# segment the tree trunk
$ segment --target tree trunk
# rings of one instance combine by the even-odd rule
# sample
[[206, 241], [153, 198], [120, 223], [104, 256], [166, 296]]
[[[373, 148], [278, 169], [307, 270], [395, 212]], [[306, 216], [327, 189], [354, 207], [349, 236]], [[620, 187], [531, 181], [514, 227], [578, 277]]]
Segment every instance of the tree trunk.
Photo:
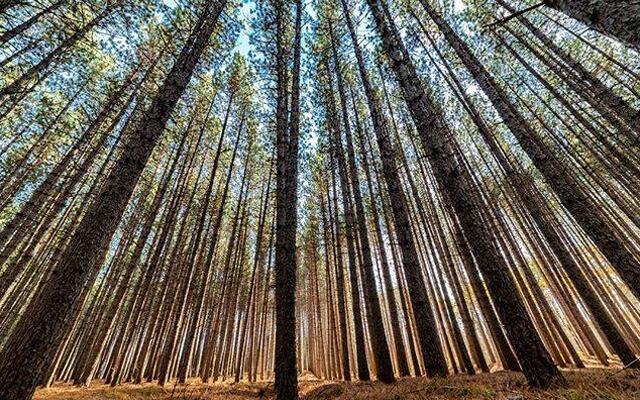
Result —
[[296, 1], [296, 14], [294, 56], [294, 78], [292, 87], [291, 110], [287, 102], [289, 82], [284, 32], [286, 27], [285, 18], [288, 14], [285, 9], [287, 3], [282, 0], [276, 0], [276, 27], [277, 42], [276, 67], [277, 83], [276, 130], [277, 162], [275, 262], [277, 266], [275, 287], [276, 315], [275, 387], [279, 400], [289, 400], [298, 398], [297, 380], [295, 303], [296, 277], [297, 187], [297, 168], [298, 156], [297, 152], [299, 113], [299, 72], [301, 45], [301, 29], [302, 7], [301, 0]]
[[84, 37], [87, 33], [101, 22], [113, 12], [115, 8], [114, 4], [108, 4], [105, 9], [96, 16], [89, 22], [70, 36], [64, 40], [61, 44], [48, 54], [40, 61], [25, 72], [18, 78], [0, 90], [0, 98], [15, 95], [20, 95], [27, 91], [23, 87], [33, 78], [38, 78], [38, 75], [52, 64], [52, 63]]
[[[373, 263], [370, 246], [360, 188], [360, 183], [355, 164], [351, 133], [342, 74], [332, 27], [330, 27], [334, 64], [337, 77], [339, 95], [349, 156], [348, 171], [340, 133], [340, 129], [332, 85], [329, 85], [328, 100], [329, 115], [331, 120], [329, 124], [332, 131], [331, 140], [338, 163], [338, 168], [341, 178], [341, 185], [343, 189], [343, 200], [350, 202], [350, 191], [353, 195], [353, 205], [356, 212], [355, 216], [350, 203], [348, 208], [350, 212], [345, 214], [347, 222], [347, 229], [353, 231], [353, 239], [358, 234], [362, 264], [363, 293], [366, 305], [367, 320], [376, 368], [378, 380], [387, 383], [392, 383], [394, 379], [388, 344], [384, 328], [373, 268]], [[350, 176], [351, 186], [347, 176], [348, 172]], [[346, 190], [351, 187], [351, 191]]]
[[640, 265], [629, 250], [621, 243], [614, 231], [596, 208], [590, 198], [581, 192], [564, 163], [554, 155], [540, 138], [536, 134], [531, 126], [510, 102], [495, 80], [473, 55], [469, 49], [428, 5], [425, 0], [420, 1], [446, 36], [449, 42], [476, 80], [535, 165], [558, 195], [562, 203], [618, 271], [625, 282], [636, 295], [640, 298]]
[[6, 31], [0, 35], [0, 46], [4, 46], [7, 42], [29, 29], [32, 26], [43, 16], [54, 12], [68, 0], [58, 0], [43, 9], [25, 21], [14, 27]]
[[362, 162], [368, 189], [370, 202], [370, 207], [378, 244], [380, 263], [384, 285], [387, 296], [391, 328], [395, 343], [395, 352], [398, 365], [399, 375], [402, 377], [410, 375], [398, 313], [398, 309], [391, 280], [390, 267], [383, 238], [378, 207], [374, 198], [373, 181], [371, 175], [367, 154], [364, 145], [365, 140], [359, 115], [352, 92], [352, 96], [356, 130]]
[[390, 198], [398, 242], [402, 252], [402, 263], [406, 274], [410, 297], [413, 309], [416, 314], [416, 322], [418, 326], [418, 336], [422, 352], [422, 358], [428, 375], [437, 376], [443, 376], [448, 374], [448, 370], [435, 324], [435, 318], [429, 302], [422, 272], [409, 221], [405, 195], [401, 185], [397, 167], [394, 158], [394, 151], [391, 143], [379, 102], [374, 93], [365, 68], [357, 38], [346, 2], [343, 0], [343, 9], [358, 62], [358, 66], [367, 97], [375, 132], [383, 163], [383, 173]]
[[[553, 41], [523, 15], [516, 18], [525, 27], [550, 50], [551, 55], [558, 58], [563, 62], [557, 63], [557, 67], [565, 69], [569, 72], [568, 78], [577, 89], [581, 84], [586, 90], [577, 91], [600, 110], [600, 102], [607, 106], [609, 110], [603, 110], [602, 114], [618, 128], [620, 132], [629, 136], [632, 141], [640, 135], [640, 111], [636, 110], [628, 103], [607, 86], [593, 73], [587, 70], [582, 64], [575, 60], [572, 56]], [[496, 0], [499, 4], [511, 12], [515, 11], [510, 5], [503, 0]], [[628, 128], [616, 121], [617, 116], [627, 123]], [[506, 26], [507, 30], [511, 31], [510, 27]]]

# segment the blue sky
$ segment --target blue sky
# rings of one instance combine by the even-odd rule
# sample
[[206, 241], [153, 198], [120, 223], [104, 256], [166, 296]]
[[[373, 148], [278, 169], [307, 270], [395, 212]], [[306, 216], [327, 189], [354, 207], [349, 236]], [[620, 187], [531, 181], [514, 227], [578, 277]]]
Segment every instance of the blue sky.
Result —
[[[240, 53], [246, 56], [254, 47], [250, 44], [250, 39], [249, 35], [250, 29], [249, 23], [251, 15], [255, 7], [255, 4], [253, 0], [244, 0], [241, 7], [239, 20], [244, 24], [244, 26], [238, 38], [236, 45], [236, 50]], [[175, 0], [163, 0], [165, 5], [171, 7], [175, 7], [176, 3]]]
[[236, 44], [236, 50], [242, 54], [246, 56], [253, 48], [250, 42], [249, 33], [250, 28], [249, 23], [251, 15], [255, 7], [255, 3], [250, 0], [248, 1], [244, 1], [240, 10], [240, 20], [244, 25], [244, 27], [240, 33], [238, 40]]

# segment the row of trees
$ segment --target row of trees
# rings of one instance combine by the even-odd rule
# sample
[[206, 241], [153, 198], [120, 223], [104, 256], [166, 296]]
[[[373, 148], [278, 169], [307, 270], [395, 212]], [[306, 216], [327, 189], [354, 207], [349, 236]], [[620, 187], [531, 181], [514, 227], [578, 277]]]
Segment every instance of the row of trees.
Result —
[[[637, 367], [637, 319], [624, 327], [612, 309], [620, 305], [637, 317], [637, 216], [633, 198], [638, 130], [634, 71], [609, 70], [606, 78], [586, 68], [511, 5], [499, 0], [496, 5], [510, 14], [489, 34], [501, 59], [535, 97], [535, 102], [522, 97], [518, 89], [495, 73], [496, 63], [483, 63], [438, 7], [427, 1], [400, 3], [392, 10], [386, 2], [367, 1], [374, 26], [381, 39], [380, 54], [367, 54], [372, 46], [363, 46], [350, 3], [321, 2], [314, 34], [314, 111], [322, 110], [319, 149], [312, 184], [315, 201], [307, 202], [309, 223], [303, 233], [303, 282], [299, 334], [304, 341], [299, 358], [303, 368], [328, 378], [369, 379], [372, 373], [384, 383], [412, 373], [438, 377], [452, 372], [484, 370], [497, 361], [506, 369], [522, 370], [531, 385], [542, 387], [566, 384], [556, 365], [583, 368], [591, 357], [608, 366], [612, 354], [626, 366]], [[484, 104], [489, 102], [515, 142], [505, 143], [506, 132], [490, 124]], [[412, 50], [428, 57], [430, 65], [415, 65], [403, 37], [412, 41]], [[462, 107], [459, 123], [447, 123], [445, 107]], [[602, 80], [613, 78], [626, 88], [615, 92]], [[439, 84], [449, 89], [449, 99], [440, 97], [432, 87]], [[387, 64], [399, 91], [389, 94]], [[584, 44], [614, 63], [600, 48], [577, 36]], [[483, 94], [481, 100], [468, 95], [471, 84]], [[401, 34], [394, 18], [407, 19], [402, 28], [412, 33]], [[420, 79], [425, 68], [435, 74], [437, 79]], [[540, 85], [550, 93], [541, 97], [533, 85]], [[588, 117], [578, 103], [592, 107]], [[361, 190], [368, 190], [371, 201], [367, 204]], [[555, 130], [550, 120], [564, 124]], [[340, 43], [348, 36], [351, 46]], [[560, 23], [566, 34], [575, 34]], [[467, 70], [462, 73], [454, 58]], [[539, 41], [533, 47], [528, 37]]]
[[[476, 2], [367, 0], [365, 9], [350, 0], [320, 1], [311, 8], [298, 0], [260, 0], [253, 5], [252, 30], [253, 54], [248, 58], [233, 52], [240, 27], [238, 3], [223, 0], [159, 2], [49, 0], [39, 3], [0, 1], [3, 19], [0, 103], [2, 182], [0, 193], [0, 365], [0, 398], [30, 399], [36, 387], [62, 380], [88, 386], [94, 378], [110, 383], [156, 381], [271, 379], [281, 399], [297, 398], [297, 373], [307, 370], [323, 378], [392, 381], [401, 376], [488, 372], [498, 367], [523, 372], [531, 386], [565, 385], [558, 366], [581, 368], [594, 364], [640, 366], [640, 230], [638, 192], [640, 124], [637, 59], [638, 25], [634, 5], [588, 1], [562, 1], [530, 6], [500, 0]], [[622, 42], [578, 32], [578, 26], [554, 8]]]

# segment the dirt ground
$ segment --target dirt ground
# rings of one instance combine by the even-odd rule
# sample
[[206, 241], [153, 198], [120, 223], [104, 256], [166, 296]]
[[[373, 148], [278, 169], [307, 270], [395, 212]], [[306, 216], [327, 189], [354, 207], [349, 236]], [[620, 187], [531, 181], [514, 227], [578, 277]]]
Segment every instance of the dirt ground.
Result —
[[[387, 385], [376, 382], [363, 382], [349, 383], [321, 381], [310, 375], [301, 376], [300, 385], [301, 399], [398, 400], [409, 399], [447, 400], [456, 399], [475, 400], [488, 399], [513, 400], [640, 400], [640, 371], [587, 370], [581, 371], [564, 372], [570, 384], [568, 388], [540, 391], [529, 389], [521, 374], [500, 372], [491, 374], [480, 374], [473, 376], [460, 375], [442, 379], [412, 378], [399, 379], [395, 385]], [[100, 400], [104, 399], [123, 400], [202, 400], [225, 399], [236, 400], [273, 398], [272, 383], [268, 382], [231, 384], [223, 383], [205, 385], [194, 381], [186, 385], [167, 385], [163, 387], [151, 383], [142, 385], [124, 385], [112, 388], [97, 381], [88, 388], [83, 388], [60, 384], [47, 389], [37, 390], [34, 400]]]

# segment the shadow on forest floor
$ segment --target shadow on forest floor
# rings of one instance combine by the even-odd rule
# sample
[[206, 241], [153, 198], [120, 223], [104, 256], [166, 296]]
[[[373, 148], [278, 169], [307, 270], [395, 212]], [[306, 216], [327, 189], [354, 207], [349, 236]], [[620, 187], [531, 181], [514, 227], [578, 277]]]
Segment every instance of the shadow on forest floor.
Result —
[[[300, 393], [303, 400], [338, 399], [404, 400], [409, 399], [449, 400], [455, 399], [474, 400], [494, 399], [499, 400], [640, 400], [640, 371], [591, 370], [564, 372], [570, 384], [569, 388], [541, 391], [530, 389], [521, 374], [501, 372], [490, 374], [479, 374], [474, 376], [458, 375], [443, 379], [411, 378], [399, 379], [394, 385], [387, 385], [377, 382], [357, 382], [349, 383], [324, 381], [312, 379], [308, 375], [300, 381]], [[211, 384], [207, 385], [195, 382], [185, 385], [169, 385], [162, 387], [152, 383], [140, 385], [124, 385], [112, 388], [97, 381], [90, 388], [81, 388], [63, 384], [57, 384], [50, 388], [37, 391], [34, 400], [100, 400], [104, 399], [121, 400], [199, 400], [227, 399], [232, 400], [257, 399], [272, 399], [274, 395], [270, 382], [232, 384], [228, 383]]]

